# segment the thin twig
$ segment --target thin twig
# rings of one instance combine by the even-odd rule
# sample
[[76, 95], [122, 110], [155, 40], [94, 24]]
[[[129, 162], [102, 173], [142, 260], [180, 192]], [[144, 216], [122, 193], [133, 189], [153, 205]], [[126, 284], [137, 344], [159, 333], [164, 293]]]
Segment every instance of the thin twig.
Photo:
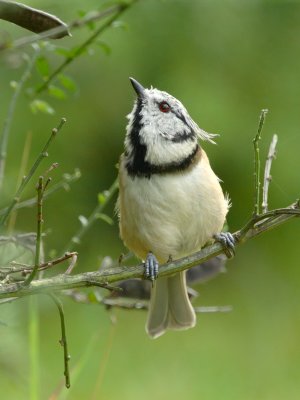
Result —
[[84, 53], [89, 46], [94, 42], [96, 38], [112, 25], [112, 23], [120, 17], [128, 8], [130, 6], [137, 0], [133, 0], [132, 2], [128, 4], [124, 3], [120, 4], [116, 7], [116, 13], [99, 27], [91, 36], [80, 45], [76, 49], [73, 54], [67, 57], [64, 62], [62, 62], [60, 66], [56, 68], [53, 72], [41, 86], [37, 88], [35, 93], [38, 94], [47, 89], [49, 85], [57, 75], [61, 73], [66, 67], [83, 53]]
[[53, 128], [50, 137], [39, 155], [31, 168], [27, 176], [24, 177], [21, 184], [9, 206], [7, 207], [5, 212], [0, 220], [0, 227], [4, 225], [8, 217], [15, 206], [20, 200], [20, 196], [37, 169], [43, 159], [48, 156], [47, 150], [54, 139], [66, 121], [66, 119], [62, 118], [60, 123], [57, 128]]
[[260, 203], [260, 160], [259, 141], [261, 138], [261, 134], [262, 130], [268, 110], [267, 109], [263, 109], [260, 115], [258, 128], [257, 133], [253, 140], [254, 150], [254, 194], [255, 192], [254, 208], [253, 215], [258, 215], [260, 211], [259, 209]]
[[73, 270], [76, 264], [77, 260], [77, 254], [78, 253], [74, 252], [71, 258], [71, 261], [65, 273], [66, 274], [71, 274], [71, 273]]
[[61, 338], [59, 342], [63, 348], [64, 356], [64, 368], [65, 384], [66, 388], [70, 388], [71, 384], [70, 383], [70, 377], [69, 366], [70, 356], [68, 352], [68, 345], [66, 333], [65, 320], [63, 306], [60, 300], [52, 293], [49, 294], [49, 295], [57, 306], [59, 313], [61, 325]]
[[99, 202], [99, 203], [88, 218], [86, 223], [80, 227], [80, 228], [76, 234], [74, 235], [66, 246], [64, 251], [62, 252], [65, 253], [71, 251], [75, 244], [79, 244], [81, 239], [86, 232], [90, 229], [93, 224], [98, 218], [99, 214], [103, 211], [104, 208], [118, 189], [118, 180], [115, 180], [111, 186], [108, 190], [103, 193], [105, 193], [105, 197], [102, 202]]
[[[11, 262], [10, 266], [5, 267], [7, 266], [0, 267], [0, 270], [2, 274], [7, 274], [20, 273], [27, 274], [31, 272], [34, 267], [34, 266], [27, 265], [20, 263], [15, 262]], [[67, 253], [61, 257], [58, 258], [53, 260], [42, 263], [39, 266], [38, 271], [40, 271], [48, 269], [69, 259], [72, 258], [78, 254], [77, 252], [70, 252], [72, 253]]]
[[278, 135], [274, 134], [271, 141], [265, 165], [264, 176], [263, 192], [262, 197], [262, 213], [266, 213], [268, 210], [268, 197], [269, 185], [272, 178], [270, 172], [271, 172], [271, 168], [272, 162], [275, 157], [276, 153], [276, 147], [278, 139]]
[[42, 175], [39, 179], [37, 189], [37, 229], [36, 244], [35, 259], [35, 263], [34, 267], [29, 275], [28, 275], [23, 284], [24, 286], [28, 286], [31, 283], [35, 276], [39, 268], [40, 264], [41, 243], [42, 235], [43, 212], [43, 194], [44, 188], [43, 183], [43, 179]]
[[2, 133], [0, 139], [0, 191], [3, 184], [4, 173], [6, 161], [7, 153], [7, 149], [10, 130], [14, 114], [16, 107], [17, 101], [22, 91], [24, 85], [30, 75], [31, 71], [35, 64], [36, 59], [38, 55], [37, 49], [33, 55], [32, 55], [24, 72], [20, 80], [16, 85], [9, 107], [8, 112], [6, 118], [4, 122]]

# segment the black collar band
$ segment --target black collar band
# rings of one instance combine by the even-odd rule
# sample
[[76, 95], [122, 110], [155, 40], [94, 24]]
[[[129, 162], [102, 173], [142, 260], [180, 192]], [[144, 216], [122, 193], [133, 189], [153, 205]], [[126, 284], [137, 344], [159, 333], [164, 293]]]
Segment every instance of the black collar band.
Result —
[[184, 159], [180, 161], [159, 165], [154, 165], [144, 160], [138, 159], [138, 163], [135, 157], [131, 160], [125, 161], [125, 166], [128, 173], [131, 177], [142, 177], [149, 178], [155, 174], [165, 174], [181, 172], [187, 169], [199, 158], [201, 150], [199, 145], [197, 143], [192, 152]]

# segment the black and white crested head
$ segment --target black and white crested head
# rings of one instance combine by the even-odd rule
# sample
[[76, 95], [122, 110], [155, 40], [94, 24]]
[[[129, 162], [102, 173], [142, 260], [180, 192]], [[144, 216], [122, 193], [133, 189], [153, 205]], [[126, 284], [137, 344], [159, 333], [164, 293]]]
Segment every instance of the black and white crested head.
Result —
[[194, 122], [181, 102], [166, 92], [154, 88], [148, 89], [143, 88], [136, 80], [130, 78], [132, 84], [137, 94], [137, 98], [132, 111], [128, 116], [129, 121], [125, 141], [125, 160], [128, 173], [133, 176], [145, 176], [149, 177], [154, 173], [162, 173], [182, 170], [189, 166], [196, 154], [199, 150], [198, 139], [207, 140], [212, 142], [215, 135], [207, 133], [198, 127], [198, 125]]

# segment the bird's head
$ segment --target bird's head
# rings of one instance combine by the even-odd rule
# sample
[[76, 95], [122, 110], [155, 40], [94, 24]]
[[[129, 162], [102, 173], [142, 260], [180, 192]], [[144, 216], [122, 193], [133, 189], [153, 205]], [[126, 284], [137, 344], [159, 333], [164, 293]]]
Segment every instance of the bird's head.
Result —
[[176, 167], [193, 155], [198, 148], [198, 139], [207, 140], [212, 142], [215, 135], [207, 133], [198, 127], [198, 125], [194, 122], [181, 102], [166, 92], [158, 90], [154, 88], [147, 89], [134, 79], [130, 77], [130, 80], [137, 96], [132, 112], [128, 116], [129, 121], [125, 141], [125, 152], [127, 171], [133, 175], [143, 175], [148, 176], [152, 173], [163, 172]]

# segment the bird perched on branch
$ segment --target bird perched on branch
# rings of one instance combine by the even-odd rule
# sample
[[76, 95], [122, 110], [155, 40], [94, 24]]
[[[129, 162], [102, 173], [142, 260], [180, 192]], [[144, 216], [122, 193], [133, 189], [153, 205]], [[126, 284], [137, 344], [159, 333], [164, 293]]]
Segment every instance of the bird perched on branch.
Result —
[[207, 155], [198, 142], [199, 139], [212, 142], [215, 135], [205, 132], [194, 122], [181, 102], [169, 94], [153, 88], [146, 89], [134, 79], [129, 78], [138, 97], [129, 116], [125, 140], [125, 151], [120, 160], [119, 171], [119, 197], [118, 202], [120, 234], [126, 246], [145, 262], [145, 277], [153, 281], [146, 331], [153, 338], [160, 336], [168, 329], [180, 330], [195, 327], [196, 317], [187, 293], [185, 272], [181, 272], [169, 277], [158, 277], [159, 263], [165, 263], [170, 259], [178, 259], [199, 250], [214, 237], [222, 242], [225, 247], [233, 249], [234, 239], [230, 233], [221, 233], [230, 203], [223, 193], [218, 179], [211, 168]]

